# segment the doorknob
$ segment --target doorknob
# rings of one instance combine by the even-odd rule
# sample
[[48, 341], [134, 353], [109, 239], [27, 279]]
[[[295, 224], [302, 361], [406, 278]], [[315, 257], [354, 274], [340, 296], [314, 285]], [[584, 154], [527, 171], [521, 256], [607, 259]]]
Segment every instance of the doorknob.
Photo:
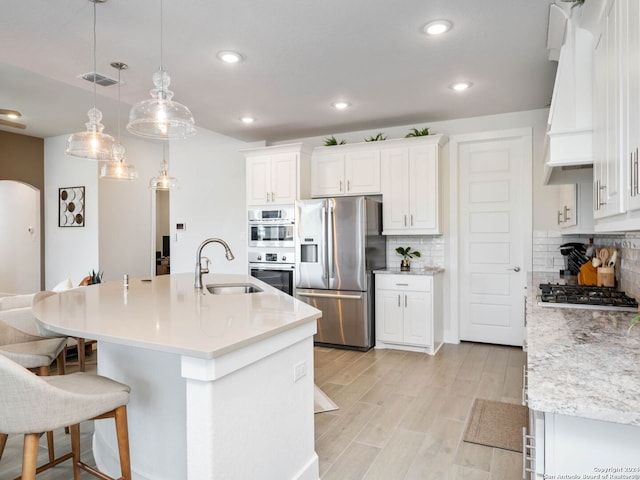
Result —
[[507, 269], [508, 270], [512, 270], [516, 272], [519, 272], [520, 271], [520, 267], [518, 266], [513, 267], [515, 268]]

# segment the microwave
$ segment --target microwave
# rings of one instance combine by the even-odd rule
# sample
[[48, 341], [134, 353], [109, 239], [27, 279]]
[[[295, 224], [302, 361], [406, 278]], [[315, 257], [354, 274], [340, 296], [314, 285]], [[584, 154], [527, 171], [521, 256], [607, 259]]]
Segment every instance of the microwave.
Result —
[[282, 209], [253, 209], [248, 211], [248, 245], [251, 247], [294, 247], [294, 236], [295, 212], [293, 208], [284, 208]]

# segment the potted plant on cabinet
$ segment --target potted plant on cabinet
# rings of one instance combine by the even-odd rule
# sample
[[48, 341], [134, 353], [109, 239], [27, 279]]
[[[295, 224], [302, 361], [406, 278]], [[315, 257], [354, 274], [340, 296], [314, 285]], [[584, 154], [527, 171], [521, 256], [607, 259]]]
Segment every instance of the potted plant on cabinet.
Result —
[[418, 251], [412, 251], [410, 247], [397, 247], [396, 252], [403, 257], [401, 264], [401, 271], [410, 271], [410, 259], [414, 257], [421, 257], [421, 253]]

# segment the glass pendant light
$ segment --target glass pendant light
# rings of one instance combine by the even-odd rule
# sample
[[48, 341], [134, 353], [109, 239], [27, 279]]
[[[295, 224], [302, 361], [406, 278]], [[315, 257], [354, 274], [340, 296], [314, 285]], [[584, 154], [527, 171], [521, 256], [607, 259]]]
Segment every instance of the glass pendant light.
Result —
[[121, 71], [128, 68], [127, 64], [120, 62], [112, 62], [110, 65], [118, 70], [118, 106], [117, 110], [118, 124], [118, 139], [112, 148], [112, 158], [107, 162], [102, 165], [100, 172], [100, 178], [124, 181], [132, 181], [138, 179], [138, 173], [134, 165], [126, 163], [125, 147], [121, 144], [120, 133], [120, 115], [121, 93]]
[[71, 134], [68, 138], [65, 153], [70, 156], [81, 158], [96, 160], [107, 160], [111, 158], [113, 147], [115, 143], [115, 139], [111, 136], [103, 132], [105, 126], [101, 124], [102, 114], [96, 107], [96, 3], [103, 3], [107, 0], [89, 0], [93, 5], [93, 87], [94, 105], [88, 112], [89, 122], [86, 123], [86, 131]]
[[176, 178], [169, 176], [168, 169], [168, 160], [167, 162], [169, 146], [167, 141], [165, 141], [163, 147], [163, 159], [161, 165], [160, 171], [160, 175], [156, 176], [151, 179], [149, 183], [149, 187], [154, 190], [174, 190], [178, 188], [178, 182]]
[[160, 68], [153, 75], [154, 88], [150, 92], [152, 98], [137, 103], [131, 108], [127, 130], [133, 134], [148, 138], [163, 139], [183, 139], [196, 134], [193, 115], [186, 106], [172, 100], [173, 92], [169, 90], [170, 78], [163, 68], [163, 4], [160, 0]]

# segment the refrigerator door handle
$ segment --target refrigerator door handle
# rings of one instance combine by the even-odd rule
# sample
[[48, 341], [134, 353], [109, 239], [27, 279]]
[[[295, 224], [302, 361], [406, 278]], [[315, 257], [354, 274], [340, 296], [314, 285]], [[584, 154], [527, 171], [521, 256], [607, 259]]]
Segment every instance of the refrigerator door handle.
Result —
[[340, 294], [318, 293], [307, 293], [298, 291], [295, 295], [302, 297], [328, 298], [345, 299], [353, 299], [358, 300], [362, 299], [362, 294]]
[[[327, 265], [328, 277], [329, 279], [334, 278], [334, 253], [333, 232], [334, 210], [330, 203], [327, 213], [327, 217], [326, 224], [327, 226], [326, 231], [327, 237], [326, 241], [327, 247]], [[329, 199], [329, 204], [331, 201]]]

